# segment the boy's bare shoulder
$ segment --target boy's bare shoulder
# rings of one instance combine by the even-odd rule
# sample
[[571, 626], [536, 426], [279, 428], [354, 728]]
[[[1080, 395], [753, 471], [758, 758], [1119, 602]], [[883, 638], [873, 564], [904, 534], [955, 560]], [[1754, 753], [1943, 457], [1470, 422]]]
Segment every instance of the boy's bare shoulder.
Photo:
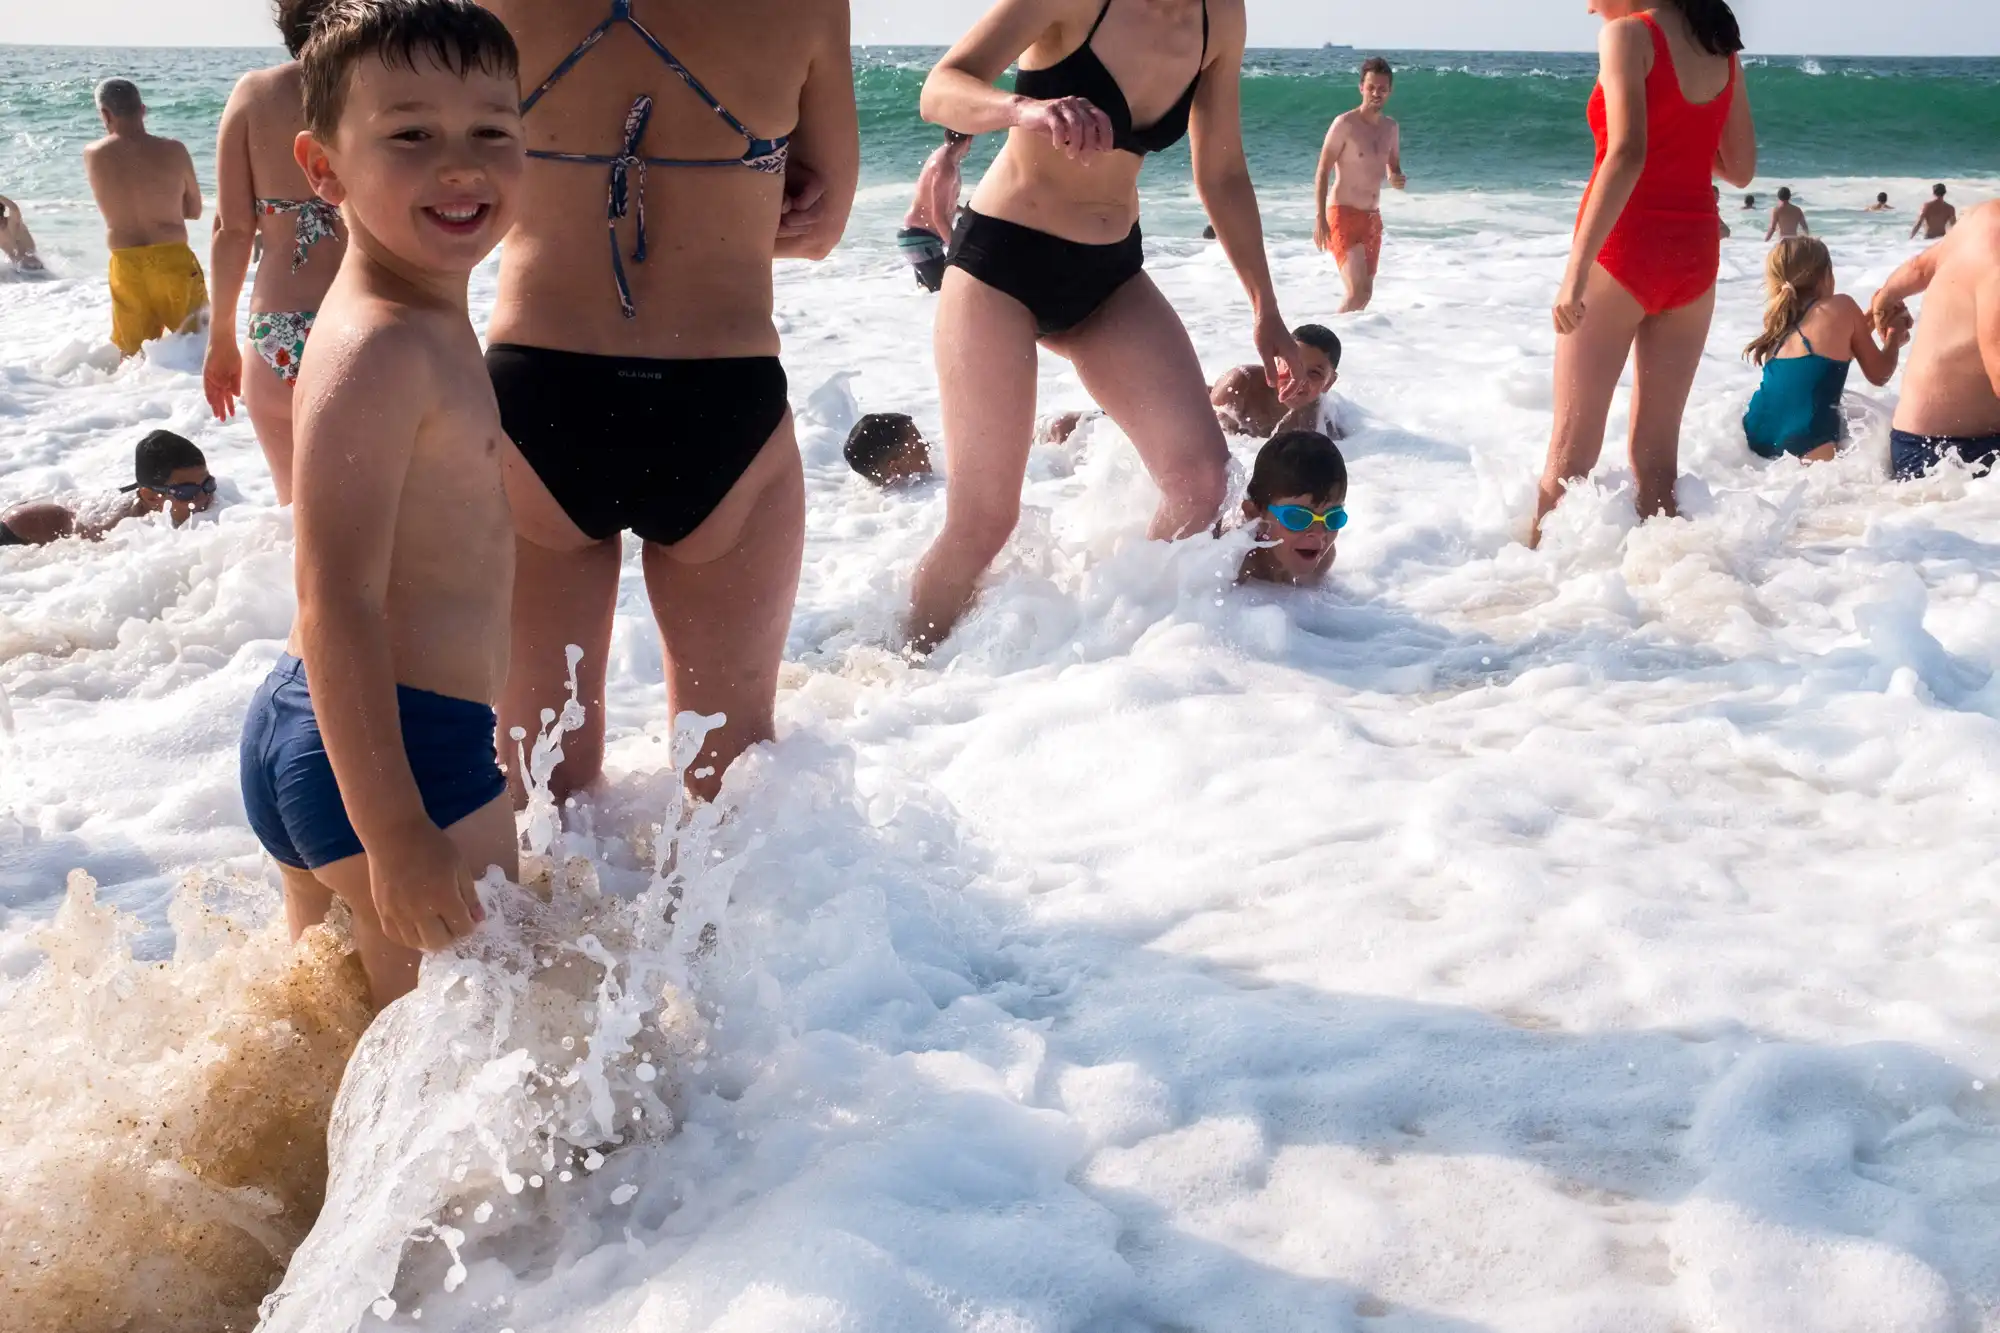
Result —
[[438, 334], [427, 318], [408, 307], [373, 299], [340, 301], [336, 298], [322, 307], [313, 330], [313, 357], [301, 365], [302, 388], [315, 391], [310, 396], [323, 398], [331, 391], [356, 392], [377, 402], [391, 398], [404, 406], [432, 398]]

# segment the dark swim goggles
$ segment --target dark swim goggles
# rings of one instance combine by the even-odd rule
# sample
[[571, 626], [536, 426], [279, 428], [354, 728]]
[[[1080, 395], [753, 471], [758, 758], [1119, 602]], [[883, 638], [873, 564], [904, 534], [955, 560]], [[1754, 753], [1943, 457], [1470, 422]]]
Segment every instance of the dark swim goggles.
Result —
[[1348, 516], [1343, 506], [1336, 506], [1320, 514], [1305, 506], [1293, 505], [1274, 505], [1266, 511], [1287, 531], [1295, 533], [1306, 532], [1317, 523], [1323, 524], [1330, 531], [1339, 531], [1347, 525]]
[[217, 489], [217, 480], [212, 474], [201, 483], [172, 483], [148, 488], [179, 502], [190, 503], [206, 495], [213, 495]]

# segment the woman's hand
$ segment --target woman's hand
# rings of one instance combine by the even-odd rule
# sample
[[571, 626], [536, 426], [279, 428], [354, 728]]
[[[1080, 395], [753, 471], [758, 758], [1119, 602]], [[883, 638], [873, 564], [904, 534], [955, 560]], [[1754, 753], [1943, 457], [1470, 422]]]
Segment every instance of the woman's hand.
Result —
[[787, 163], [785, 190], [776, 237], [781, 241], [796, 239], [810, 234], [822, 219], [825, 211], [825, 186], [819, 175], [803, 163], [795, 160]]
[[1095, 154], [1112, 151], [1114, 136], [1108, 115], [1084, 97], [1067, 97], [1050, 101], [1030, 101], [1022, 108], [1015, 123], [1017, 128], [1046, 136], [1072, 160], [1083, 160]]
[[1576, 331], [1583, 321], [1586, 311], [1584, 292], [1587, 279], [1582, 275], [1567, 272], [1552, 311], [1554, 327], [1560, 335], [1567, 335]]
[[1253, 341], [1264, 366], [1267, 384], [1276, 390], [1282, 405], [1291, 406], [1303, 401], [1310, 393], [1310, 385], [1298, 369], [1302, 362], [1302, 356], [1297, 342], [1280, 317], [1274, 312], [1258, 315], [1253, 332]]
[[221, 329], [221, 336], [211, 335], [203, 362], [203, 391], [217, 420], [227, 420], [235, 414], [235, 399], [241, 398], [242, 380], [242, 351], [230, 335], [231, 331], [213, 324], [211, 329]]

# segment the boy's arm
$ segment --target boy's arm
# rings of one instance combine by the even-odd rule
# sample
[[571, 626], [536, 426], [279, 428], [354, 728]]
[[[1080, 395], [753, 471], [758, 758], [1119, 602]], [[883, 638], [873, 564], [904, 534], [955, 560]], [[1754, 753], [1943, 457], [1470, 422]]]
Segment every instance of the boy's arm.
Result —
[[1878, 330], [1886, 331], [1891, 320], [1904, 311], [1910, 298], [1926, 291], [1935, 277], [1940, 250], [1950, 241], [1936, 243], [1906, 262], [1896, 270], [1871, 299], [1870, 318]]
[[298, 633], [322, 737], [349, 818], [367, 855], [373, 902], [385, 935], [408, 948], [438, 949], [469, 933], [481, 914], [469, 877], [449, 839], [428, 819], [404, 748], [387, 609], [395, 536], [405, 480], [425, 413], [434, 398], [426, 339], [407, 327], [392, 326], [362, 335], [315, 337], [312, 394], [302, 405], [294, 462]]

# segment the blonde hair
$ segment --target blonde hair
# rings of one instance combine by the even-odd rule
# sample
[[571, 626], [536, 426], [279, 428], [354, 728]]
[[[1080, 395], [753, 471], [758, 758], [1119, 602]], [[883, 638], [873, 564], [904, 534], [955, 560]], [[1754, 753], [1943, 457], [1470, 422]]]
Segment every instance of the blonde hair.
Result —
[[1745, 355], [1756, 365], [1762, 366], [1774, 358], [1804, 317], [1833, 273], [1830, 253], [1822, 240], [1804, 236], [1781, 239], [1771, 251], [1766, 264], [1767, 305], [1763, 330], [1745, 349]]

